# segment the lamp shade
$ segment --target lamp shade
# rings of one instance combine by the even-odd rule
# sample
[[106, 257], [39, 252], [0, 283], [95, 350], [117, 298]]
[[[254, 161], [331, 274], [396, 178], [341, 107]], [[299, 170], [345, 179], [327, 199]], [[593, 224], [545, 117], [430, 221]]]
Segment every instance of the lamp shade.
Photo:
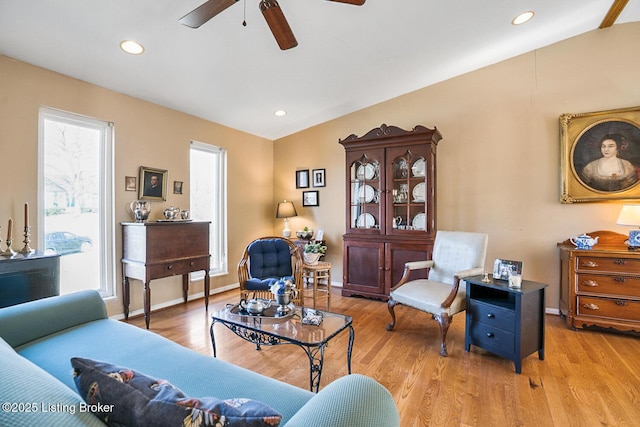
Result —
[[616, 222], [617, 225], [632, 226], [640, 227], [640, 205], [630, 204], [623, 205], [618, 218]]
[[297, 216], [297, 212], [293, 203], [294, 202], [288, 202], [285, 200], [282, 202], [278, 203], [276, 214], [276, 218], [288, 218]]

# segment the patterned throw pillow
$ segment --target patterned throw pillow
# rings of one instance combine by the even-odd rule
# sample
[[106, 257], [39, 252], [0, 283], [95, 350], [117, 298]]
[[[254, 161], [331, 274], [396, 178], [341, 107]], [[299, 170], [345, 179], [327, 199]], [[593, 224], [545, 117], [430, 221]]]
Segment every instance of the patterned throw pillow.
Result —
[[220, 427], [225, 426], [270, 427], [279, 426], [282, 416], [267, 405], [253, 400], [240, 398], [223, 400], [211, 397], [199, 398], [187, 397], [181, 390], [164, 380], [151, 378], [139, 372], [107, 363], [81, 358], [71, 358], [71, 364], [74, 370], [74, 380], [77, 388], [86, 403], [84, 410], [91, 412], [112, 426], [149, 426], [158, 427], [165, 426]]

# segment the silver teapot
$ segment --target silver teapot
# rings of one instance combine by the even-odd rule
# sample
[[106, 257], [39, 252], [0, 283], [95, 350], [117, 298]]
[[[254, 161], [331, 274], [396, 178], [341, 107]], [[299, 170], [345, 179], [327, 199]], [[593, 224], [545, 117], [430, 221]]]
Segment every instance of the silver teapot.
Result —
[[165, 219], [169, 220], [173, 220], [177, 219], [181, 211], [179, 207], [174, 208], [173, 206], [170, 206], [164, 210], [163, 213]]
[[254, 315], [258, 315], [263, 313], [266, 309], [270, 307], [272, 301], [264, 301], [256, 299], [252, 299], [248, 300], [242, 299], [239, 304], [239, 306], [250, 314]]

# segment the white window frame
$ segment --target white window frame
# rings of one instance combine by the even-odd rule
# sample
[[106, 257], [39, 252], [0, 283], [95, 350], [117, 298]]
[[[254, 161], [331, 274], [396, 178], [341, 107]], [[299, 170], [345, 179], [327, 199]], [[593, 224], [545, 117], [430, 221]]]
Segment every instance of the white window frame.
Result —
[[[101, 137], [100, 144], [100, 198], [99, 202], [100, 222], [100, 248], [101, 253], [99, 279], [99, 293], [104, 299], [116, 297], [115, 274], [115, 258], [114, 191], [113, 179], [114, 175], [114, 123], [48, 107], [41, 106], [39, 110], [38, 149], [38, 204], [41, 208], [37, 211], [38, 224], [44, 225], [45, 213], [43, 208], [45, 204], [44, 165], [44, 123], [46, 119], [99, 130]], [[38, 241], [39, 247], [45, 247], [44, 226], [38, 226]]]
[[[217, 187], [213, 194], [214, 204], [217, 210], [220, 220], [210, 224], [211, 243], [210, 248], [211, 259], [209, 272], [210, 276], [228, 275], [228, 257], [227, 234], [227, 151], [225, 148], [196, 141], [190, 141], [190, 150], [196, 150], [214, 154], [217, 162], [217, 167], [218, 175], [216, 178]], [[203, 273], [196, 272], [191, 275], [191, 280], [198, 280], [203, 278]]]

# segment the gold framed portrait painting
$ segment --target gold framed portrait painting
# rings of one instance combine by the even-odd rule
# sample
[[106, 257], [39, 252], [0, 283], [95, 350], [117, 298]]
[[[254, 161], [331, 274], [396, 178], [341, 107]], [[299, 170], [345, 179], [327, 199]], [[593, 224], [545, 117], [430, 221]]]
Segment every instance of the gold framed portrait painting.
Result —
[[560, 116], [561, 137], [562, 203], [571, 203], [611, 201], [640, 200], [640, 107], [629, 108], [597, 112], [573, 114], [567, 113]]

